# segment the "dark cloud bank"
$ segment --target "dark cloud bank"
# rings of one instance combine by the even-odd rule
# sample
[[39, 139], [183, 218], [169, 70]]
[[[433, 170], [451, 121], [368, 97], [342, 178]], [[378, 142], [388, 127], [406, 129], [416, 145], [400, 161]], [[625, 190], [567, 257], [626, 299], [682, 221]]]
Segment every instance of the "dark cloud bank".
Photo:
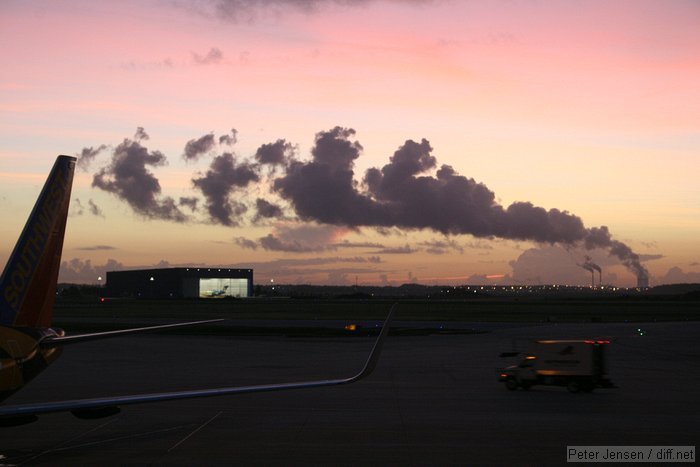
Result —
[[[346, 7], [361, 7], [376, 2], [376, 0], [206, 0], [198, 2], [191, 2], [190, 8], [203, 13], [208, 16], [212, 16], [222, 20], [235, 22], [242, 21], [250, 22], [255, 20], [260, 16], [271, 15], [278, 16], [285, 13], [296, 12], [311, 14], [327, 7], [337, 6]], [[430, 0], [393, 0], [398, 3], [415, 4], [425, 3]]]
[[[284, 210], [280, 205], [258, 197], [254, 200], [245, 199], [251, 184], [258, 184], [265, 177], [274, 194], [286, 202], [301, 220], [351, 228], [368, 227], [379, 229], [428, 229], [447, 235], [467, 234], [479, 238], [498, 238], [547, 244], [573, 245], [591, 249], [602, 248], [618, 259], [638, 277], [645, 278], [649, 275], [638, 257], [627, 245], [613, 238], [607, 227], [586, 227], [578, 216], [556, 208], [546, 209], [521, 200], [504, 207], [497, 202], [495, 194], [486, 185], [457, 173], [450, 165], [439, 165], [428, 141], [424, 139], [419, 142], [408, 140], [395, 151], [387, 164], [380, 168], [369, 168], [361, 178], [355, 175], [354, 164], [363, 151], [353, 129], [337, 127], [317, 134], [310, 160], [298, 160], [292, 145], [283, 139], [260, 147], [252, 159], [242, 159], [229, 151], [214, 157], [207, 172], [192, 179], [193, 186], [203, 195], [210, 221], [229, 226], [239, 225], [251, 206], [253, 220], [283, 218]], [[125, 139], [114, 151], [111, 163], [94, 175], [93, 186], [113, 193], [131, 205], [136, 212], [145, 216], [181, 222], [186, 219], [178, 206], [196, 207], [193, 198], [184, 198], [179, 205], [171, 198], [160, 196], [160, 184], [146, 166], [156, 167], [165, 164], [165, 156], [157, 151], [151, 152], [141, 145], [147, 135], [140, 127], [134, 139]], [[215, 148], [216, 138], [211, 134], [188, 141], [184, 158], [193, 159]], [[269, 236], [262, 239], [267, 243], [279, 240]]]
[[389, 163], [380, 168], [367, 169], [360, 186], [355, 180], [353, 166], [362, 151], [361, 145], [353, 140], [354, 130], [337, 127], [329, 131], [317, 134], [311, 162], [290, 161], [285, 174], [274, 181], [274, 190], [291, 204], [301, 219], [351, 227], [369, 226], [429, 229], [448, 235], [467, 234], [477, 237], [493, 237], [553, 244], [582, 245], [587, 249], [600, 248], [606, 249], [639, 277], [647, 277], [647, 272], [640, 262], [639, 257], [626, 244], [613, 239], [606, 226], [586, 228], [580, 218], [566, 211], [538, 207], [529, 202], [516, 202], [506, 207], [497, 203], [495, 194], [483, 184], [458, 174], [448, 165], [438, 165], [428, 141], [424, 139], [420, 142], [409, 140], [396, 150]]

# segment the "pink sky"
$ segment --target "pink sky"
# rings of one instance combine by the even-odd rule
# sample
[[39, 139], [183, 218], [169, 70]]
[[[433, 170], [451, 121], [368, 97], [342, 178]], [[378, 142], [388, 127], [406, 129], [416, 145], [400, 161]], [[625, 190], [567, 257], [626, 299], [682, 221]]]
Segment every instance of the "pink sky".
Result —
[[[516, 201], [563, 210], [581, 218], [587, 228], [607, 225], [613, 236], [639, 254], [653, 284], [700, 280], [700, 190], [697, 182], [700, 141], [700, 6], [695, 1], [641, 2], [374, 1], [358, 2], [308, 1], [309, 10], [294, 2], [181, 1], [175, 2], [2, 2], [0, 20], [3, 65], [0, 69], [0, 216], [0, 259], [6, 260], [56, 154], [79, 154], [83, 148], [109, 145], [75, 180], [73, 205], [64, 250], [63, 280], [94, 281], [109, 264], [130, 267], [169, 264], [251, 265], [258, 281], [327, 283], [463, 283], [491, 275], [523, 282], [589, 283], [590, 275], [576, 264], [589, 254], [604, 267], [604, 280], [617, 285], [635, 285], [635, 276], [606, 252], [556, 248], [531, 241], [443, 234], [431, 229], [347, 227], [299, 219], [292, 205], [262, 181], [229, 196], [250, 209], [237, 225], [222, 225], [207, 214], [204, 195], [191, 181], [204, 175], [217, 154], [231, 150], [238, 162], [251, 161], [259, 146], [282, 138], [296, 146], [296, 158], [309, 162], [315, 134], [340, 126], [354, 129], [363, 151], [353, 164], [359, 191], [366, 168], [382, 168], [405, 140], [429, 140], [438, 165], [423, 176], [435, 177], [440, 164], [450, 165], [456, 173], [484, 184], [504, 207]], [[161, 184], [160, 198], [198, 197], [200, 208], [183, 223], [145, 218], [115, 194], [91, 186], [94, 174], [109, 165], [115, 147], [141, 127], [151, 136], [141, 144], [166, 156], [167, 165], [146, 168]], [[207, 134], [226, 135], [235, 127], [239, 141], [231, 147], [219, 146], [196, 162], [182, 160], [185, 143]], [[257, 197], [285, 208], [284, 218], [253, 222]], [[259, 240], [271, 234], [288, 248], [263, 247]], [[217, 15], [222, 5], [235, 15]]]

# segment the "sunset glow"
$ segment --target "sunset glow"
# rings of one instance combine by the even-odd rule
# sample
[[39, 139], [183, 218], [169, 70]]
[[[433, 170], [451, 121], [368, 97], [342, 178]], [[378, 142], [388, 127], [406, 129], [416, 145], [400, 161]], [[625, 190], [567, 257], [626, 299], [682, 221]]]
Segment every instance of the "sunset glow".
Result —
[[[633, 287], [640, 270], [648, 271], [650, 284], [700, 281], [700, 86], [700, 4], [691, 0], [596, 2], [323, 1], [285, 2], [220, 0], [200, 1], [95, 2], [5, 1], [0, 8], [0, 38], [4, 63], [0, 70], [0, 260], [5, 263], [57, 154], [85, 155], [77, 171], [63, 254], [62, 281], [93, 282], [108, 269], [136, 267], [210, 265], [253, 268], [258, 282], [333, 284], [537, 284], [542, 283], [591, 284], [590, 272], [580, 266], [589, 260], [602, 268], [602, 283]], [[149, 155], [117, 166], [120, 148]], [[477, 193], [472, 201], [463, 197], [480, 187], [495, 197], [491, 206]], [[346, 143], [357, 150], [341, 165], [337, 149]], [[586, 246], [605, 225], [610, 234], [589, 250]], [[261, 157], [263, 146], [280, 153], [279, 161]], [[558, 211], [583, 222], [577, 231]], [[320, 170], [329, 159], [337, 179]], [[538, 222], [536, 207], [550, 214]], [[353, 182], [339, 182], [348, 169]]]

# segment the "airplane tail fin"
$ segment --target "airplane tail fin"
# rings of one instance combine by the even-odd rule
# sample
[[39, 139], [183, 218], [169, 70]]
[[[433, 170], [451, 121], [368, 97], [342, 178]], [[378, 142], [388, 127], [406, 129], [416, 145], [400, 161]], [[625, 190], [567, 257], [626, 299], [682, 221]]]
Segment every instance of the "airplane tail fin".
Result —
[[0, 324], [5, 325], [32, 327], [50, 327], [52, 319], [56, 288], [76, 158], [62, 155], [58, 156], [16, 245], [0, 278]]

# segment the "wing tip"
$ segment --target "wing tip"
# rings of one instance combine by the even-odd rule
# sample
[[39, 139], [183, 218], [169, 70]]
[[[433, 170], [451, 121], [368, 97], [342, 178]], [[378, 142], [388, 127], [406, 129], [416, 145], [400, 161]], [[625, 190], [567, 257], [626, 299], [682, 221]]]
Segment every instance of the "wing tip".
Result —
[[379, 360], [384, 341], [389, 331], [395, 310], [399, 303], [394, 303], [386, 317], [379, 335], [376, 340], [368, 358], [361, 372], [356, 375], [355, 377], [351, 378], [349, 382], [353, 382], [366, 377], [374, 371]]

